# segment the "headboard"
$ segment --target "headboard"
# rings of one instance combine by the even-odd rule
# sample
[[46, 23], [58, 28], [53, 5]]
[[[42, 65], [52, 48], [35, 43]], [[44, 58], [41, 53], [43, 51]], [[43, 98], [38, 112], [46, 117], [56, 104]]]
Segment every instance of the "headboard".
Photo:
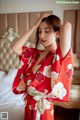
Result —
[[6, 71], [7, 73], [10, 69], [17, 68], [19, 65], [19, 61], [18, 57], [11, 49], [11, 44], [15, 38], [16, 39], [18, 36], [19, 38], [18, 34], [16, 34], [12, 28], [9, 28], [8, 32], [5, 33], [0, 40], [0, 70]]
[[[38, 17], [45, 12], [46, 13], [48, 13], [52, 14], [54, 12], [50, 11], [44, 11], [44, 12], [40, 12], [24, 13], [20, 13], [0, 14], [0, 70], [6, 71], [7, 72], [12, 69], [14, 68], [18, 68], [19, 66], [19, 61], [18, 57], [11, 49], [11, 44], [20, 36], [24, 33], [25, 33], [27, 29], [29, 29], [36, 20], [37, 18]], [[30, 47], [34, 47], [35, 37], [35, 32], [37, 31], [34, 31], [34, 32], [30, 37], [29, 39], [32, 41], [27, 42], [26, 45]], [[33, 44], [30, 44], [31, 43]]]

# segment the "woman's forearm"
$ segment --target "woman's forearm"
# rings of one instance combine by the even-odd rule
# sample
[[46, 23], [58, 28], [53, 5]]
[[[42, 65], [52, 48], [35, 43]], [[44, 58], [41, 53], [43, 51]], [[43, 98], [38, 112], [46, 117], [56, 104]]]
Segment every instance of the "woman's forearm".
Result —
[[36, 28], [36, 26], [34, 24], [26, 33], [16, 40], [16, 41], [12, 46], [12, 50], [16, 52], [21, 48], [22, 48], [22, 47], [26, 42], [27, 41], [28, 41], [30, 36]]

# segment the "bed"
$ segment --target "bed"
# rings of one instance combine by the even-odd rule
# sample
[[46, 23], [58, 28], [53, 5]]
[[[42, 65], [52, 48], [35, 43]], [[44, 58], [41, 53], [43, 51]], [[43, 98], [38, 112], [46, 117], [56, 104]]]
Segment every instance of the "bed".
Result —
[[[5, 117], [4, 115], [2, 116], [2, 112], [4, 113], [8, 113], [8, 120], [24, 120], [24, 111], [25, 103], [23, 101], [23, 95], [15, 95], [12, 91], [12, 83], [14, 79], [16, 74], [19, 67], [19, 63], [20, 63], [18, 56], [11, 50], [11, 46], [15, 41], [18, 38], [31, 26], [38, 16], [40, 16], [40, 14], [44, 14], [42, 12], [40, 12], [35, 13], [20, 13], [8, 14], [4, 14], [0, 15], [0, 49], [0, 117]], [[80, 108], [80, 93], [78, 93], [79, 90], [80, 92], [80, 87], [78, 87], [78, 91], [77, 91], [78, 96], [75, 97], [73, 94], [74, 92], [73, 87], [74, 89], [74, 85], [73, 85], [71, 90], [70, 99], [71, 100], [73, 101], [77, 99], [77, 101], [74, 105], [74, 103], [70, 101], [70, 103], [64, 103], [54, 102], [55, 105], [61, 106], [65, 108]], [[34, 42], [35, 30], [34, 32], [30, 38], [29, 42], [28, 42], [24, 45], [27, 45], [29, 47], [36, 47], [34, 46], [35, 40]], [[74, 80], [73, 84], [80, 84], [79, 79], [78, 82]], [[42, 49], [44, 48], [40, 45], [39, 48]], [[51, 11], [46, 12], [49, 13], [51, 13]], [[80, 78], [79, 76], [79, 72], [78, 74], [78, 78]]]
[[[1, 70], [0, 75], [0, 114], [1, 112], [6, 113], [4, 112], [8, 113], [8, 119], [11, 120], [24, 120], [24, 105], [25, 105], [23, 101], [23, 95], [19, 95], [17, 96], [14, 94], [13, 93], [11, 89], [11, 86], [17, 71], [17, 69], [13, 69], [15, 70], [11, 70], [6, 76], [5, 72], [2, 72]], [[0, 118], [5, 118], [5, 116], [4, 116]]]
[[0, 41], [0, 110], [1, 118], [5, 118], [6, 117], [2, 114], [6, 113], [4, 114], [8, 114], [8, 119], [11, 120], [23, 120], [24, 118], [24, 107], [25, 105], [23, 101], [23, 95], [18, 95], [16, 96], [12, 91], [12, 84], [18, 69], [19, 65], [19, 60], [17, 56], [11, 49], [12, 40], [13, 41], [18, 37], [20, 36], [15, 32], [14, 33], [14, 29], [13, 28], [9, 28], [7, 32], [3, 35]]

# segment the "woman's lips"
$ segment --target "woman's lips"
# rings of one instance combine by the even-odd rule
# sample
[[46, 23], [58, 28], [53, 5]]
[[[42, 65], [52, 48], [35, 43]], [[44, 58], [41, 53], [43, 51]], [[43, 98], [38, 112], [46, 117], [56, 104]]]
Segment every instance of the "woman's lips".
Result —
[[42, 39], [41, 40], [42, 42], [46, 42], [46, 40]]

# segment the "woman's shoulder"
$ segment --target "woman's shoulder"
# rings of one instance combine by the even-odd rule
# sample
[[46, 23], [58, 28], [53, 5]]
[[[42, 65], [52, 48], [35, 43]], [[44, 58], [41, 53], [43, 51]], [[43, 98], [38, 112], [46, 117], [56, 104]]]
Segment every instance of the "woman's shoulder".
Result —
[[22, 49], [22, 54], [18, 57], [21, 58], [28, 58], [32, 56], [34, 54], [35, 48], [31, 48], [26, 46], [23, 46]]
[[28, 53], [29, 56], [35, 54], [41, 53], [43, 50], [40, 50], [36, 48], [24, 46], [22, 48], [22, 55], [26, 54], [27, 55]]

